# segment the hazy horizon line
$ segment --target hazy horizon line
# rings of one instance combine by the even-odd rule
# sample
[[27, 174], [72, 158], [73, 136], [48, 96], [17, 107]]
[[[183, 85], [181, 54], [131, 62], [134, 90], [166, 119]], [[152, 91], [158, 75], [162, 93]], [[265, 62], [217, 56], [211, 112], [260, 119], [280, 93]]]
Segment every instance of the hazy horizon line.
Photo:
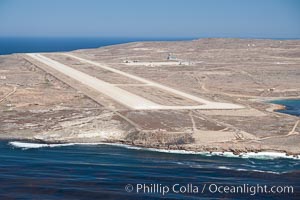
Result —
[[251, 36], [247, 37], [243, 36], [209, 36], [189, 37], [176, 37], [156, 36], [152, 37], [132, 36], [0, 36], [0, 38], [22, 38], [27, 39], [25, 38], [32, 39], [48, 39], [46, 38], [53, 39], [57, 38], [66, 39], [161, 39], [168, 39], [173, 40], [177, 39], [182, 40], [188, 40], [207, 39], [290, 39], [295, 40], [300, 39], [300, 37], [259, 37]]

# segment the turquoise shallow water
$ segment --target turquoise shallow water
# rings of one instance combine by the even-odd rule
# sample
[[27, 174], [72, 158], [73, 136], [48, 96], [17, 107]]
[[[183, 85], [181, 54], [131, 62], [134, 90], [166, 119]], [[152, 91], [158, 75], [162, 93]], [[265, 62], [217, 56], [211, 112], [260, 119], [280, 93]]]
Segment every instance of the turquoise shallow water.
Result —
[[298, 116], [300, 116], [300, 99], [290, 99], [286, 100], [280, 100], [272, 101], [272, 103], [284, 105], [287, 108], [284, 110], [278, 110], [277, 112], [285, 113], [288, 114]]

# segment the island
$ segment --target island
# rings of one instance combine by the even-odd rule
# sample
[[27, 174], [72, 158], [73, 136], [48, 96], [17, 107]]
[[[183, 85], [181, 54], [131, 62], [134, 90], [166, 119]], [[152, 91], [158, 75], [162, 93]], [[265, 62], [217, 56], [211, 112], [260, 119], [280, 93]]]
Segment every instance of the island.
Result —
[[68, 52], [18, 54], [0, 56], [0, 138], [4, 140], [25, 140], [46, 143], [113, 143], [130, 145], [140, 147], [170, 150], [183, 150], [197, 152], [232, 152], [236, 154], [247, 152], [280, 152], [295, 156], [300, 155], [300, 130], [299, 117], [274, 111], [285, 108], [270, 102], [279, 99], [300, 99], [300, 40], [237, 39], [207, 38], [198, 40], [163, 42], [135, 42], [92, 49], [85, 49]]

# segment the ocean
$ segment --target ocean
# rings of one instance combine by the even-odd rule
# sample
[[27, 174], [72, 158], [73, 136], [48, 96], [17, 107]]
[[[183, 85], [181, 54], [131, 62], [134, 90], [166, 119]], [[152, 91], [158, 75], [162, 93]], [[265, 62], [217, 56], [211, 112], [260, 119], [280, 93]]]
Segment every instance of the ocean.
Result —
[[300, 99], [282, 99], [284, 100], [279, 100], [271, 101], [271, 103], [280, 104], [285, 106], [285, 109], [283, 110], [278, 110], [277, 112], [285, 113], [288, 114], [298, 116], [300, 116]]
[[131, 42], [144, 41], [169, 41], [186, 40], [190, 40], [193, 38], [99, 38], [95, 37], [85, 38], [79, 38], [74, 37], [72, 38], [60, 37], [54, 38], [40, 37], [36, 38], [26, 37], [22, 38], [18, 37], [0, 37], [0, 55], [5, 55], [15, 53], [23, 53], [46, 52], [53, 52], [70, 51], [79, 49], [96, 48], [104, 46], [119, 44]]
[[[70, 146], [57, 145], [50, 147], [28, 143], [11, 143], [3, 140], [0, 144], [0, 199], [88, 199], [114, 199], [119, 200], [134, 199], [220, 199], [297, 199], [300, 194], [300, 159], [286, 159], [267, 156], [258, 158], [238, 158], [221, 156], [158, 152], [152, 150], [131, 148], [127, 146], [116, 146], [104, 144], [92, 145], [82, 145], [70, 144]], [[257, 187], [257, 185], [264, 187], [266, 185], [269, 189], [274, 186], [282, 187], [293, 186], [293, 194], [270, 194], [260, 193], [250, 188]], [[226, 186], [233, 187], [241, 186], [249, 189], [247, 193], [235, 193], [229, 194], [216, 191], [216, 187]], [[158, 190], [150, 192], [151, 184], [170, 189], [164, 194]], [[137, 189], [140, 184], [147, 186], [149, 190]], [[198, 191], [187, 191], [191, 186], [198, 187]], [[207, 188], [202, 192], [205, 183]], [[178, 192], [182, 186], [182, 191]]]
[[[253, 155], [240, 157], [229, 154], [220, 155], [204, 154], [195, 154], [188, 152], [164, 152], [127, 146], [102, 144], [93, 145], [89, 144], [82, 145], [72, 144], [61, 145], [57, 144], [51, 145], [29, 143], [25, 142], [0, 141], [0, 199], [18, 199], [22, 200], [37, 199], [66, 199], [79, 200], [103, 199], [107, 200], [146, 199], [262, 199], [300, 199], [300, 160], [292, 157], [286, 158], [277, 154]], [[141, 39], [61, 38], [0, 38], [0, 54], [35, 52], [67, 51], [84, 48], [94, 48], [114, 44], [144, 40], [149, 41], [154, 39]], [[284, 100], [276, 103], [285, 104], [288, 109], [281, 112], [299, 116], [300, 101]]]

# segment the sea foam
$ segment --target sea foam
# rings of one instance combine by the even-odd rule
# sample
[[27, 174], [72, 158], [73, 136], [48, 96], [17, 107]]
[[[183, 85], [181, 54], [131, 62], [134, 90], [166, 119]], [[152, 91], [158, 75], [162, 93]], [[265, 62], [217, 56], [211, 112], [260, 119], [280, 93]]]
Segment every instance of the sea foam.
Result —
[[14, 147], [25, 149], [39, 148], [52, 147], [60, 147], [78, 145], [106, 145], [122, 147], [129, 149], [151, 151], [164, 153], [185, 154], [194, 154], [206, 156], [220, 156], [224, 157], [241, 158], [251, 158], [267, 160], [272, 159], [282, 158], [295, 159], [300, 160], [300, 156], [298, 154], [297, 156], [287, 155], [285, 153], [277, 152], [260, 152], [254, 153], [256, 152], [241, 153], [237, 155], [232, 152], [199, 152], [183, 150], [173, 150], [159, 149], [151, 148], [137, 147], [129, 145], [124, 144], [112, 143], [67, 143], [55, 144], [33, 143], [16, 141], [12, 141], [8, 144]]

